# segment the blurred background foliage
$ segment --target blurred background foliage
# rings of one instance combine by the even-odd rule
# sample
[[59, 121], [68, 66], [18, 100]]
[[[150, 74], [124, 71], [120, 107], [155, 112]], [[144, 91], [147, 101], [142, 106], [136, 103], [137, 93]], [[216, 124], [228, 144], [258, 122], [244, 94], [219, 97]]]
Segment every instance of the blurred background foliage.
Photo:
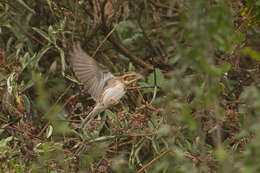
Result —
[[[46, 172], [50, 173], [67, 172], [174, 172], [178, 173], [187, 172], [260, 172], [260, 136], [258, 132], [260, 128], [260, 84], [260, 0], [195, 0], [36, 0], [0, 0], [0, 7], [0, 135], [0, 172]], [[137, 71], [144, 76], [145, 80], [132, 87], [118, 105], [105, 111], [91, 125], [90, 129], [82, 131], [78, 128], [81, 121], [93, 108], [94, 102], [89, 95], [84, 93], [69, 65], [68, 52], [75, 41], [80, 41], [83, 48], [99, 62], [107, 66], [116, 75], [129, 71]]]

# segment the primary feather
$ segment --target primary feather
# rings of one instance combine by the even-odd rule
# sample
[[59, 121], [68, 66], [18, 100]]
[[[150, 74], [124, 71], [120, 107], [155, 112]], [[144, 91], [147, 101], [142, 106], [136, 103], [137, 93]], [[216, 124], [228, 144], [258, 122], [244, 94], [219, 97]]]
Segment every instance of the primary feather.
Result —
[[81, 47], [79, 43], [75, 44], [77, 45], [74, 45], [72, 50], [70, 53], [70, 59], [74, 73], [81, 83], [83, 83], [84, 87], [93, 98], [97, 101], [99, 100], [101, 96], [105, 86], [109, 80], [113, 79], [114, 75], [107, 69], [99, 64], [91, 57], [84, 52]]

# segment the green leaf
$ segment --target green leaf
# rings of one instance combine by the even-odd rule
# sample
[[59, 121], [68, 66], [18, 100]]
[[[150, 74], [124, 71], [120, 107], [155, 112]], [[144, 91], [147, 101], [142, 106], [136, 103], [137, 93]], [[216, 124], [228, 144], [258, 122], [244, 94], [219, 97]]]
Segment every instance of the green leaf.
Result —
[[64, 77], [75, 83], [80, 84], [80, 82], [79, 82], [73, 77], [69, 75], [65, 75]]
[[64, 74], [66, 66], [65, 60], [65, 56], [64, 52], [60, 47], [55, 44], [55, 46], [58, 50], [60, 54], [61, 58], [61, 63], [62, 71], [62, 75], [65, 76], [65, 72]]
[[35, 14], [35, 11], [31, 8], [22, 0], [17, 0], [19, 3], [32, 13]]
[[160, 153], [160, 149], [158, 141], [156, 137], [154, 135], [152, 138], [152, 145], [154, 150], [158, 155]]
[[49, 125], [46, 131], [46, 138], [48, 138], [52, 135], [53, 131], [53, 127], [50, 125]]
[[41, 58], [52, 46], [48, 45], [47, 45], [43, 47], [38, 53], [35, 57], [34, 59], [33, 57], [32, 65], [34, 69], [38, 64]]
[[[155, 89], [151, 88], [142, 88], [142, 93], [144, 94], [149, 93], [153, 93], [153, 90]], [[141, 86], [148, 86], [149, 84], [145, 82], [139, 82], [137, 83]]]
[[220, 66], [212, 66], [211, 71], [210, 71], [212, 75], [217, 76], [219, 76], [226, 72], [227, 72], [231, 69], [231, 65], [229, 63], [225, 63], [227, 64], [224, 64]]
[[260, 0], [257, 0], [256, 2], [256, 6], [260, 7]]
[[0, 72], [0, 81], [4, 79], [8, 79], [7, 78], [5, 74]]
[[[155, 70], [156, 78], [157, 86], [161, 87], [163, 84], [165, 80], [163, 74], [160, 69], [156, 68]], [[154, 72], [152, 72], [148, 77], [148, 84], [153, 85], [155, 85]]]
[[257, 61], [260, 61], [260, 56], [259, 52], [256, 51], [249, 47], [246, 47], [241, 50], [241, 51], [243, 54], [251, 56], [251, 58]]
[[35, 31], [47, 40], [49, 43], [53, 43], [53, 42], [47, 33], [46, 33], [40, 29], [35, 27], [33, 27], [31, 28]]
[[57, 37], [56, 39], [57, 35], [55, 35], [55, 32], [52, 26], [50, 25], [48, 29], [48, 34], [50, 37], [52, 41], [52, 43], [56, 45]]
[[123, 21], [119, 23], [116, 29], [118, 35], [120, 39], [121, 40], [132, 39], [134, 35], [138, 34], [139, 35], [141, 34], [137, 33], [138, 29], [138, 28], [135, 22], [129, 20], [127, 21]]
[[197, 126], [196, 120], [191, 116], [191, 111], [189, 107], [184, 107], [182, 110], [182, 114], [184, 119], [183, 119], [184, 121], [188, 126], [191, 131], [192, 131], [196, 130]]

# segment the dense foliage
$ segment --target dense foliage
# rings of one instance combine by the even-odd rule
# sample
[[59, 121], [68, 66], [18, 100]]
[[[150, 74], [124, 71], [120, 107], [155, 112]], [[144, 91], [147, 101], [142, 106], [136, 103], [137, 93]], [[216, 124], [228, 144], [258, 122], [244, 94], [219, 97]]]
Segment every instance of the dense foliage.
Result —
[[[215, 0], [66, 0], [1, 0], [0, 5], [0, 158], [0, 172], [46, 172], [50, 173], [61, 172], [143, 172], [151, 173], [160, 172], [260, 172], [260, 132], [260, 117], [260, 34], [260, 0], [239, 0], [233, 1]], [[72, 46], [78, 40], [84, 49], [99, 62], [106, 65], [116, 76], [128, 71], [135, 71], [141, 73], [145, 79], [129, 89], [119, 104], [107, 110], [91, 123], [91, 128], [82, 131], [78, 128], [82, 119], [86, 117], [95, 104], [90, 95], [85, 93], [70, 68], [68, 53]]]

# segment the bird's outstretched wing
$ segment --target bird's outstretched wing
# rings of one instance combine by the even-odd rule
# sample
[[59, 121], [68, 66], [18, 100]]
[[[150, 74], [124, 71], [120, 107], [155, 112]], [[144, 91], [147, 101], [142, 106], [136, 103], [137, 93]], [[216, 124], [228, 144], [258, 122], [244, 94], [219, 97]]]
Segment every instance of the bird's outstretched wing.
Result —
[[97, 102], [100, 98], [102, 93], [105, 86], [108, 81], [114, 78], [114, 75], [107, 69], [99, 64], [91, 57], [85, 53], [82, 49], [80, 45], [80, 43], [75, 44], [70, 52], [70, 61], [72, 65], [73, 70], [76, 76], [84, 86], [84, 87]]

